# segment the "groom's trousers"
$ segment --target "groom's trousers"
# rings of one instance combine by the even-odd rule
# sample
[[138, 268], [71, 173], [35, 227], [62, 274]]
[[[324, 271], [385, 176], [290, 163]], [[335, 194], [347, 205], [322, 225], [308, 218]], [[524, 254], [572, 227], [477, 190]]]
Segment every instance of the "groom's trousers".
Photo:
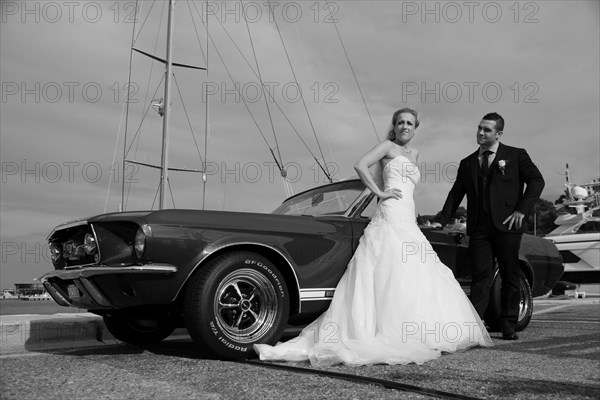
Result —
[[514, 330], [518, 320], [520, 296], [519, 251], [522, 233], [509, 233], [500, 231], [495, 227], [490, 215], [483, 213], [479, 217], [475, 231], [469, 238], [469, 248], [472, 276], [470, 299], [482, 320], [489, 304], [490, 290], [494, 274], [494, 259], [498, 260], [499, 272], [502, 281], [501, 290], [501, 327], [502, 331]]

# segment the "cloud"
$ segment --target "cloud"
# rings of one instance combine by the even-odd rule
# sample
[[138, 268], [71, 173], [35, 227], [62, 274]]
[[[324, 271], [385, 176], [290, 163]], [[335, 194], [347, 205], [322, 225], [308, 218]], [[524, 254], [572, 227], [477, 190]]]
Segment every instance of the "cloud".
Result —
[[[426, 171], [436, 171], [416, 189], [420, 214], [436, 214], [453, 180], [443, 170], [475, 150], [474, 129], [483, 113], [496, 110], [506, 117], [505, 143], [526, 148], [548, 181], [543, 197], [553, 201], [562, 192], [564, 164], [570, 164], [573, 181], [584, 182], [596, 177], [600, 168], [598, 112], [599, 28], [597, 2], [532, 2], [520, 3], [478, 2], [471, 7], [459, 2], [410, 2], [370, 1], [330, 2], [329, 8], [322, 2], [281, 2], [275, 9], [279, 32], [262, 2], [245, 2], [255, 18], [246, 26], [234, 2], [218, 2], [207, 23], [214, 42], [241, 91], [237, 92], [212, 43], [206, 50], [204, 26], [198, 19], [199, 3], [177, 2], [174, 56], [178, 62], [204, 66], [207, 53], [209, 72], [176, 70], [171, 126], [170, 165], [198, 168], [202, 157], [212, 167], [205, 187], [199, 174], [170, 174], [177, 207], [182, 207], [205, 208], [268, 212], [276, 207], [286, 195], [271, 151], [286, 164], [296, 193], [327, 181], [314, 160], [327, 161], [338, 180], [355, 174], [352, 167], [358, 158], [377, 143], [373, 125], [381, 139], [394, 109], [410, 104], [422, 113], [423, 121], [412, 144], [419, 149]], [[2, 115], [0, 119], [2, 171], [2, 243], [35, 241], [59, 222], [105, 211], [119, 209], [122, 157], [125, 121], [123, 117], [133, 25], [130, 21], [131, 3], [51, 3], [62, 12], [60, 19], [44, 2], [37, 2], [37, 11], [23, 15], [23, 2], [3, 2], [1, 33]], [[161, 97], [162, 66], [136, 53], [132, 59], [132, 98], [127, 140], [131, 142], [147, 109], [149, 113], [127, 158], [158, 164], [162, 122], [150, 102]], [[136, 28], [136, 48], [165, 57], [165, 3], [142, 2], [142, 12]], [[135, 181], [129, 190], [127, 209], [152, 207], [158, 182], [157, 171], [129, 166]], [[260, 88], [253, 46], [263, 80], [268, 83], [277, 102], [266, 105]], [[18, 265], [2, 263], [2, 282], [16, 279]], [[205, 108], [203, 96], [210, 89], [208, 136], [205, 147]], [[294, 92], [296, 79], [303, 92], [305, 103]], [[197, 22], [191, 25], [189, 5]], [[93, 174], [97, 168], [102, 173], [98, 181]], [[185, 113], [178, 93], [185, 99]], [[251, 110], [259, 131], [245, 106]]]

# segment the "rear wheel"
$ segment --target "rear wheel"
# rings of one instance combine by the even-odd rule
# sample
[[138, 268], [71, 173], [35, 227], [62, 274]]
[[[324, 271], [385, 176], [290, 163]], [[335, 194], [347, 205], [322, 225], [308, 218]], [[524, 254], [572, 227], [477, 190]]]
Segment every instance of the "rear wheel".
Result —
[[130, 344], [139, 345], [158, 343], [170, 335], [176, 328], [175, 324], [170, 318], [164, 317], [143, 317], [114, 313], [103, 317], [104, 323], [109, 332], [117, 339]]
[[186, 326], [191, 336], [198, 345], [219, 357], [227, 359], [239, 359], [253, 357], [255, 354], [252, 347], [253, 343], [262, 343], [275, 344], [280, 337], [287, 323], [289, 312], [290, 302], [288, 290], [282, 275], [272, 262], [260, 255], [252, 252], [243, 251], [223, 255], [210, 262], [194, 275], [186, 288], [184, 310]]
[[[516, 331], [522, 331], [527, 327], [532, 317], [533, 309], [533, 300], [531, 288], [527, 279], [523, 271], [519, 271], [520, 281], [520, 297], [518, 321], [516, 327]], [[486, 321], [492, 330], [499, 331], [501, 328], [501, 322], [500, 318], [501, 312], [501, 278], [499, 274], [496, 274], [490, 290], [490, 299], [488, 308], [486, 314]]]

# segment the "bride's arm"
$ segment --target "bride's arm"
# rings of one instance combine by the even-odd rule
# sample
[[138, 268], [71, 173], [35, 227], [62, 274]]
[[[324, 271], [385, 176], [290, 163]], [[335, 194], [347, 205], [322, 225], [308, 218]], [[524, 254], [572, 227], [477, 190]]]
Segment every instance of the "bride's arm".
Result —
[[394, 198], [398, 199], [402, 197], [400, 190], [383, 191], [378, 187], [370, 173], [368, 168], [381, 160], [390, 154], [390, 151], [394, 144], [389, 141], [384, 141], [376, 146], [361, 157], [355, 165], [354, 168], [358, 174], [362, 182], [377, 196], [381, 199]]

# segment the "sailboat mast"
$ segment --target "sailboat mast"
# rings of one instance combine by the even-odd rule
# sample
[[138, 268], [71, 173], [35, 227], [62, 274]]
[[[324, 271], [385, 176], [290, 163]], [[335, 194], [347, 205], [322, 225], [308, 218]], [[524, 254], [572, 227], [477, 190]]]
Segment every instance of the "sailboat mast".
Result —
[[566, 170], [565, 174], [566, 182], [566, 191], [568, 198], [569, 201], [573, 201], [574, 199], [572, 195], [571, 188], [570, 178], [569, 171], [569, 165], [570, 164], [566, 163]]
[[166, 67], [166, 71], [164, 93], [164, 105], [162, 141], [161, 160], [161, 174], [159, 200], [159, 209], [165, 209], [165, 198], [166, 188], [168, 184], [168, 125], [171, 103], [170, 98], [172, 71], [172, 36], [175, 0], [169, 0], [167, 35]]

